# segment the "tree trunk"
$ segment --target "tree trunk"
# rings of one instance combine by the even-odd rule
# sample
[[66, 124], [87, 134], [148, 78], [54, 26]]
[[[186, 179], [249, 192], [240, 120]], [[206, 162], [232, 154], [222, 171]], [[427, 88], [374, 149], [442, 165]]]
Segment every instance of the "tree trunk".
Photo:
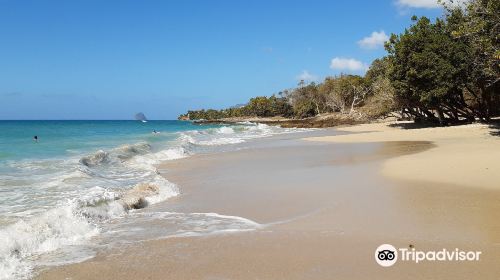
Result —
[[445, 118], [443, 112], [441, 108], [437, 108], [438, 117], [440, 125], [443, 126], [447, 123], [445, 123]]

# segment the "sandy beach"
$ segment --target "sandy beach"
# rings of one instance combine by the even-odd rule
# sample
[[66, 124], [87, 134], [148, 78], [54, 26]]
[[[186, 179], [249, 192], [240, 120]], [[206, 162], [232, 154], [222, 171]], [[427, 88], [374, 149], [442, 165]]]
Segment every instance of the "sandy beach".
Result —
[[282, 1], [84, 1], [0, 1], [0, 66], [0, 280], [344, 280], [500, 279], [500, 0]]
[[[500, 143], [497, 137], [491, 135], [496, 132], [487, 125], [475, 124], [449, 127], [427, 128], [411, 128], [414, 124], [407, 122], [394, 122], [390, 123], [380, 123], [360, 125], [350, 127], [340, 128], [341, 131], [350, 132], [354, 134], [331, 137], [310, 138], [306, 140], [319, 141], [325, 141], [339, 143], [357, 143], [405, 141], [430, 141], [438, 147], [418, 154], [393, 158], [383, 163], [382, 174], [393, 178], [434, 183], [454, 184], [464, 186], [484, 188], [500, 189], [499, 183], [500, 179], [498, 159], [500, 155]], [[411, 129], [401, 129], [409, 126]]]
[[[178, 237], [149, 241], [99, 253], [95, 258], [79, 263], [43, 270], [37, 279], [496, 279], [500, 273], [498, 262], [500, 258], [500, 171], [500, 141], [485, 124], [454, 127], [409, 129], [406, 123], [376, 123], [325, 131], [325, 136], [302, 139], [278, 137], [252, 148], [223, 153], [198, 155], [188, 158], [167, 162], [159, 167], [159, 172], [181, 187], [181, 195], [146, 210], [193, 213], [214, 213], [241, 217], [259, 223], [257, 230], [192, 237]], [[374, 260], [375, 248], [384, 243], [423, 250], [456, 249], [482, 251], [481, 260], [476, 262], [427, 262], [419, 263], [401, 262], [389, 268], [380, 267]], [[339, 130], [349, 134], [337, 135]]]

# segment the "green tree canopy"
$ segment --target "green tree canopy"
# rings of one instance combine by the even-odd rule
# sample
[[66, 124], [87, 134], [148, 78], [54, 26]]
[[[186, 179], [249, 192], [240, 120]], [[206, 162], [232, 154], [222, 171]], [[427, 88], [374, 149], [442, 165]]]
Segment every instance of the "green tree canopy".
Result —
[[[433, 23], [426, 17], [419, 18], [413, 17], [414, 24], [400, 35], [392, 35], [389, 42], [386, 46], [392, 65], [390, 78], [395, 89], [395, 96], [398, 102], [405, 106], [413, 116], [443, 123], [445, 116], [445, 112], [451, 117], [458, 119], [457, 112], [452, 109], [464, 106], [462, 94], [466, 75], [468, 55], [467, 50], [467, 45], [454, 39], [448, 29], [445, 21], [440, 19]], [[463, 111], [462, 116], [470, 117], [467, 111]]]

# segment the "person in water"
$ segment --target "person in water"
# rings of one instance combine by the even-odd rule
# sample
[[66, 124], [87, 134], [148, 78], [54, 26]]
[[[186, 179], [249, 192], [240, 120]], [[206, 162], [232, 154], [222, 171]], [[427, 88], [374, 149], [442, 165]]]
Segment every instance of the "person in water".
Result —
[[34, 141], [37, 142], [38, 142], [38, 137], [36, 134], [33, 138]]
[[159, 132], [155, 130], [154, 129], [152, 133], [154, 134], [158, 134]]

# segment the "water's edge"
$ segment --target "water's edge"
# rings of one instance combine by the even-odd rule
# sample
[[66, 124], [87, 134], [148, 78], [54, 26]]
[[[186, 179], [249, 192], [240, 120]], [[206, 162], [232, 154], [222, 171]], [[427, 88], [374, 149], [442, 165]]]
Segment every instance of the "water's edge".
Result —
[[[190, 213], [144, 212], [139, 209], [164, 201], [179, 194], [181, 189], [160, 175], [156, 168], [157, 164], [165, 161], [188, 157], [194, 154], [219, 152], [227, 150], [244, 148], [244, 143], [250, 140], [279, 134], [308, 131], [303, 129], [286, 129], [259, 124], [244, 123], [232, 126], [224, 126], [169, 132], [168, 144], [145, 141], [120, 145], [114, 148], [102, 149], [92, 153], [59, 158], [5, 161], [1, 184], [2, 192], [19, 197], [6, 204], [10, 209], [1, 209], [0, 248], [0, 279], [25, 279], [33, 277], [33, 272], [41, 268], [83, 261], [94, 256], [97, 251], [114, 246], [121, 246], [139, 241], [176, 236], [194, 236], [226, 232], [253, 230], [259, 227], [257, 223], [240, 217], [226, 216], [213, 213]], [[154, 219], [157, 227], [152, 228], [149, 222]]]

